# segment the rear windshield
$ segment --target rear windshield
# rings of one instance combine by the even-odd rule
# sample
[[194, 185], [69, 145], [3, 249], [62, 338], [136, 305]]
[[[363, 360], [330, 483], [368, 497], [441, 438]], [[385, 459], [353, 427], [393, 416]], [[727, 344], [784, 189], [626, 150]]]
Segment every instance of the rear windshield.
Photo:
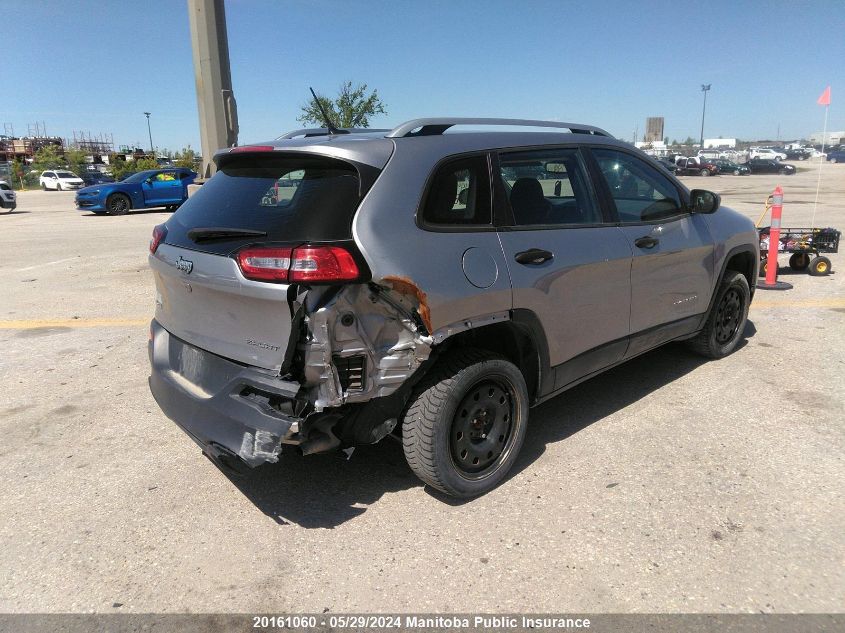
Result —
[[166, 243], [213, 252], [228, 252], [244, 243], [244, 239], [202, 241], [198, 244], [187, 237], [187, 230], [199, 228], [221, 228], [244, 229], [264, 232], [268, 236], [245, 241], [278, 242], [332, 241], [352, 238], [352, 219], [359, 202], [360, 182], [358, 171], [351, 164], [323, 157], [286, 155], [262, 157], [246, 156], [229, 159], [219, 171], [183, 204], [169, 221]]

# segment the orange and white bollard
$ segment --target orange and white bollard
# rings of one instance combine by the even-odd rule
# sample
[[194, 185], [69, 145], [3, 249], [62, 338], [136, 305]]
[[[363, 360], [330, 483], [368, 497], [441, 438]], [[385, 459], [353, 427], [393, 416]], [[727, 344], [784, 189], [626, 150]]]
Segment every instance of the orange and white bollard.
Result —
[[778, 266], [778, 257], [780, 242], [780, 235], [783, 201], [783, 190], [779, 184], [775, 189], [772, 196], [771, 215], [771, 220], [769, 230], [769, 234], [768, 251], [766, 261], [766, 270], [765, 281], [757, 284], [757, 288], [772, 290], [784, 290], [791, 289], [793, 285], [777, 280]]

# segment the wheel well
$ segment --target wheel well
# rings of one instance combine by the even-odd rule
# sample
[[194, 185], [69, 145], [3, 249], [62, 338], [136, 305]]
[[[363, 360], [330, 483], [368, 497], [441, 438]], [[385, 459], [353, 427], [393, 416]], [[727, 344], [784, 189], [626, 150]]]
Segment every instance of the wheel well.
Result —
[[528, 328], [510, 321], [489, 325], [465, 331], [450, 337], [447, 341], [448, 348], [461, 347], [472, 347], [499, 353], [519, 368], [525, 380], [531, 403], [539, 397], [540, 363], [540, 357], [537, 345]]
[[726, 270], [733, 270], [742, 273], [746, 278], [750, 288], [754, 288], [755, 282], [755, 269], [757, 262], [753, 254], [747, 251], [743, 251], [732, 256], [728, 261], [726, 265]]

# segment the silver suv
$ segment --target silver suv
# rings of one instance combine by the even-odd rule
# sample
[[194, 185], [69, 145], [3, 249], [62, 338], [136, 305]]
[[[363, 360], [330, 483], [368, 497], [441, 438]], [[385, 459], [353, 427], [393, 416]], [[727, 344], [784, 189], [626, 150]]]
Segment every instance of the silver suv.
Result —
[[239, 147], [216, 154], [218, 172], [165, 223], [154, 229], [149, 258], [157, 288], [150, 342], [151, 390], [164, 413], [184, 429], [219, 467], [231, 473], [277, 460], [285, 444], [308, 454], [374, 443], [391, 434], [401, 437], [409, 467], [426, 483], [452, 496], [467, 497], [486, 492], [506, 477], [524, 441], [530, 408], [599, 373], [667, 342], [686, 340], [695, 351], [716, 359], [731, 353], [741, 340], [757, 275], [758, 239], [752, 222], [720, 204], [719, 195], [703, 190], [689, 191], [644, 153], [589, 125], [503, 119], [418, 119], [388, 131], [298, 130], [267, 144]]

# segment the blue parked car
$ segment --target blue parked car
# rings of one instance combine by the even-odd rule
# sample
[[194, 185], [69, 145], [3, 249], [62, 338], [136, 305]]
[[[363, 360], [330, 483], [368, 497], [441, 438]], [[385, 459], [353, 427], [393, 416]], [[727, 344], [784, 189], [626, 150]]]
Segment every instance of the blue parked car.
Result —
[[139, 172], [119, 182], [89, 186], [78, 191], [75, 200], [78, 209], [91, 211], [98, 214], [122, 215], [133, 209], [140, 209], [156, 207], [164, 207], [168, 210], [174, 210], [187, 199], [187, 185], [193, 182], [197, 174], [189, 169], [179, 168], [167, 168]]
[[845, 150], [841, 149], [828, 151], [827, 153], [826, 160], [832, 163], [845, 162]]

